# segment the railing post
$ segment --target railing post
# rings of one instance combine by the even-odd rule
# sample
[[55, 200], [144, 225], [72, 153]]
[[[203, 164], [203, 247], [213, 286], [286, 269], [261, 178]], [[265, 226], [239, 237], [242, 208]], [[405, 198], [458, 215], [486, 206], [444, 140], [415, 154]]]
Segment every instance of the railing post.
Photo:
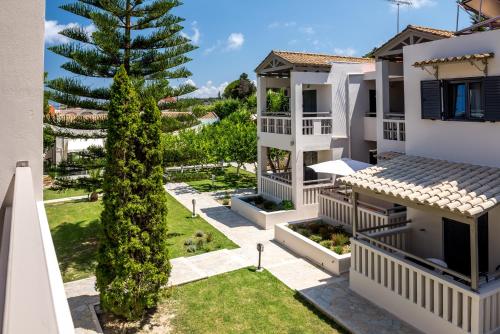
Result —
[[477, 218], [469, 220], [470, 234], [470, 240], [471, 272], [471, 289], [477, 292], [479, 287], [479, 272], [478, 245], [477, 222]]
[[353, 188], [352, 190], [351, 197], [352, 211], [353, 209], [352, 215], [353, 219], [352, 226], [352, 233], [354, 238], [356, 239], [357, 237], [358, 216], [358, 210], [357, 206], [358, 198], [358, 194]]

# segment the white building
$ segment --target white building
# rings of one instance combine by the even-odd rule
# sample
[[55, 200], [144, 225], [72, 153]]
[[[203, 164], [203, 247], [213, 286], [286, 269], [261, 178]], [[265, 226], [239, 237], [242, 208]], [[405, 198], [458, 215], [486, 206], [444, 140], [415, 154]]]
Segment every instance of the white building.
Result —
[[[426, 333], [495, 333], [500, 331], [500, 226], [497, 222], [500, 218], [500, 150], [497, 144], [500, 140], [500, 64], [496, 55], [500, 54], [500, 29], [473, 33], [467, 29], [451, 37], [416, 45], [404, 45], [401, 61], [404, 96], [405, 141], [391, 143], [379, 142], [379, 148], [406, 153], [342, 179], [343, 183], [352, 187], [351, 205], [353, 231], [350, 278], [351, 289]], [[398, 224], [379, 224], [371, 228], [361, 227], [363, 216], [360, 209], [360, 197], [394, 203], [406, 207], [406, 221]], [[486, 26], [492, 28], [498, 26], [500, 4], [485, 0], [482, 15], [486, 17]], [[386, 122], [380, 111], [389, 110], [378, 101], [377, 106], [377, 122]], [[376, 76], [384, 72], [383, 68], [391, 68], [378, 60]], [[480, 1], [465, 1], [470, 7], [478, 9]], [[382, 136], [387, 131], [393, 131], [396, 138], [398, 128], [383, 128]]]
[[0, 15], [0, 38], [2, 45], [0, 52], [0, 99], [9, 110], [4, 109], [0, 126], [0, 261], [0, 332], [5, 334], [30, 333], [74, 333], [73, 325], [44, 208], [42, 194], [42, 127], [44, 28], [45, 1], [24, 1], [4, 0]]

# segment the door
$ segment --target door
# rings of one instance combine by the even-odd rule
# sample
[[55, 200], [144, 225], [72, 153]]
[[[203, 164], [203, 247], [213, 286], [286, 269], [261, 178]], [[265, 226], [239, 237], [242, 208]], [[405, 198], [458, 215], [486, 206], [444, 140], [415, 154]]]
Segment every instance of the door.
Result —
[[306, 167], [312, 165], [313, 165], [318, 163], [318, 152], [314, 151], [308, 151], [303, 153], [303, 157], [304, 177], [304, 181], [308, 181], [317, 180], [318, 176], [318, 175], [313, 169]]
[[316, 114], [317, 112], [317, 91], [315, 90], [304, 90], [303, 93], [303, 113], [307, 116], [316, 116], [310, 114]]
[[[443, 217], [443, 232], [444, 254], [444, 260], [447, 264], [448, 268], [468, 276], [471, 274], [470, 245], [470, 230], [469, 225], [449, 219]], [[478, 218], [478, 241], [479, 273], [488, 272], [488, 215], [486, 214]]]

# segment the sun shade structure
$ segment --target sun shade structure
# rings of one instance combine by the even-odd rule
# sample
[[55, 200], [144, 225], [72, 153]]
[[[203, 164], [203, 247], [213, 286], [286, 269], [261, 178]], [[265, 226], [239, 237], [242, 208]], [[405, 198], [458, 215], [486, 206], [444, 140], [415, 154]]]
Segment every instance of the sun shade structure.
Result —
[[315, 171], [315, 172], [320, 173], [335, 174], [333, 175], [345, 176], [353, 174], [357, 172], [366, 168], [372, 167], [373, 165], [366, 163], [354, 160], [344, 158], [338, 160], [328, 161], [309, 166], [307, 166]]
[[446, 210], [467, 217], [477, 217], [494, 208], [500, 200], [500, 168], [487, 167], [462, 163], [457, 163], [441, 160], [405, 155], [383, 162], [378, 165], [339, 179], [342, 183], [378, 194], [386, 195], [393, 198], [406, 200], [418, 205], [423, 205]]
[[436, 58], [415, 62], [412, 66], [418, 67], [430, 65], [437, 65], [442, 64], [455, 63], [479, 61], [486, 61], [489, 59], [494, 57], [494, 53], [490, 52], [491, 53], [486, 53], [470, 54], [459, 56], [440, 58]]

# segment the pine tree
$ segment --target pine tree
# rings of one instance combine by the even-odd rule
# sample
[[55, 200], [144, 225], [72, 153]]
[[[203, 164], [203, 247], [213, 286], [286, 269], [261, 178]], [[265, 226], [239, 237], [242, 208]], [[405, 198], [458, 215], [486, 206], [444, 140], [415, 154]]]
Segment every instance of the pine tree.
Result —
[[156, 146], [145, 148], [157, 134], [159, 109], [147, 109], [141, 117], [139, 99], [123, 65], [115, 77], [111, 90], [111, 98], [108, 119], [108, 135], [106, 143], [106, 165], [103, 185], [104, 195], [103, 199], [104, 209], [101, 215], [102, 229], [100, 240], [96, 273], [96, 286], [100, 293], [101, 304], [105, 310], [128, 319], [136, 319], [143, 315], [145, 310], [155, 306], [158, 300], [160, 288], [167, 282], [170, 269], [165, 241], [166, 237], [166, 224], [165, 220], [166, 210], [164, 189], [160, 191], [161, 181], [158, 170], [158, 161], [161, 161], [161, 154], [155, 150]]
[[[172, 10], [183, 4], [177, 0], [78, 0], [72, 3], [61, 5], [62, 9], [90, 20], [95, 28], [94, 32], [79, 26], [72, 26], [59, 33], [73, 41], [69, 43], [50, 47], [49, 50], [68, 59], [61, 67], [78, 76], [109, 79], [114, 77], [122, 64], [129, 76], [141, 84], [146, 93], [141, 92], [140, 96], [154, 96], [157, 102], [166, 96], [179, 96], [192, 92], [195, 88], [189, 85], [182, 85], [174, 90], [169, 85], [169, 80], [190, 77], [191, 73], [183, 66], [191, 60], [185, 55], [195, 49], [188, 39], [180, 34], [183, 28], [180, 24], [185, 20], [172, 14]], [[69, 78], [59, 78], [48, 82], [46, 87], [50, 88], [51, 100], [70, 106], [102, 110], [106, 110], [110, 97], [109, 87], [92, 88], [73, 76]]]

